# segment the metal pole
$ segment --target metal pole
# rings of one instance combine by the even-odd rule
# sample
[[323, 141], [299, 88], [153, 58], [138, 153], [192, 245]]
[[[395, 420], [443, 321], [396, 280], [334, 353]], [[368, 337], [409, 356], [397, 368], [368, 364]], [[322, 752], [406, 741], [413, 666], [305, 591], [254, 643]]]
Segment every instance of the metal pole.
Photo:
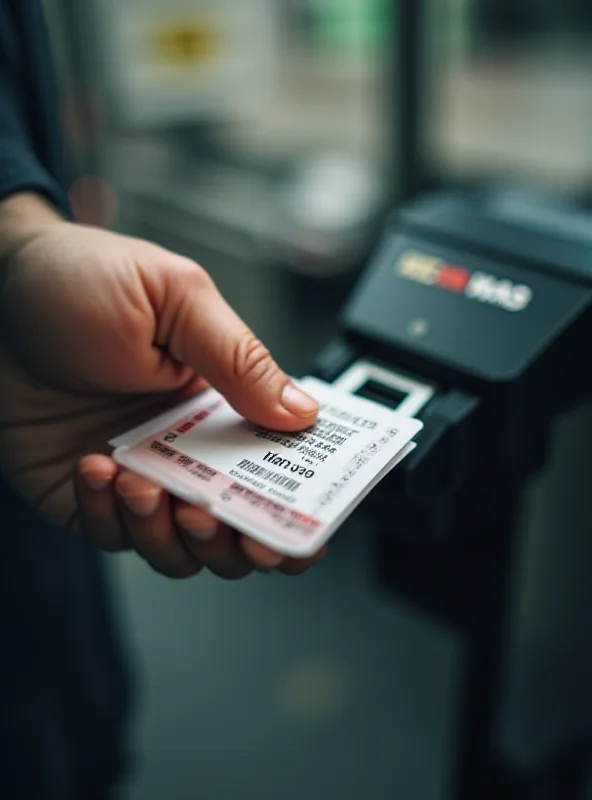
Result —
[[391, 123], [395, 132], [393, 154], [393, 188], [396, 201], [403, 202], [415, 195], [424, 188], [427, 182], [424, 173], [422, 137], [422, 112], [423, 82], [422, 45], [424, 0], [397, 0], [392, 5], [392, 50], [389, 56], [393, 86], [391, 109], [392, 109]]

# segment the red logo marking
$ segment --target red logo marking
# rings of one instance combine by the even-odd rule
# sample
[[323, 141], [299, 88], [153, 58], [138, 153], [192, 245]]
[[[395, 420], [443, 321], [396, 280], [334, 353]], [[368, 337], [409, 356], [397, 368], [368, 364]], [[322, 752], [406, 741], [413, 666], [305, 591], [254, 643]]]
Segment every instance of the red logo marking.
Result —
[[466, 287], [472, 274], [467, 270], [460, 267], [447, 265], [442, 268], [436, 284], [442, 288], [457, 292], [462, 292]]

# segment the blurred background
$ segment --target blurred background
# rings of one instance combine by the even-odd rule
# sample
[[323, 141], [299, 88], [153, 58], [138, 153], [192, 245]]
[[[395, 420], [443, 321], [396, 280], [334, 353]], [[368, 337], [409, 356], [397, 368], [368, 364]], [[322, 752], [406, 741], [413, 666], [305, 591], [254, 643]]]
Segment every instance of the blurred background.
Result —
[[[540, 187], [590, 206], [592, 199], [592, 4], [587, 0], [436, 0], [421, 3], [419, 62], [406, 70], [404, 33], [397, 0], [83, 0], [46, 0], [62, 87], [64, 124], [71, 154], [73, 206], [79, 219], [151, 239], [193, 257], [208, 269], [229, 301], [268, 345], [287, 372], [302, 376], [337, 329], [337, 312], [363, 266], [389, 213], [412, 188], [498, 178]], [[429, 725], [433, 715], [451, 714], [456, 649], [453, 632], [409, 623], [410, 611], [395, 605], [373, 580], [372, 537], [362, 516], [342, 529], [325, 564], [297, 581], [260, 574], [237, 586], [206, 577], [180, 585], [160, 579], [135, 557], [112, 558], [113, 584], [138, 688], [132, 725], [137, 757], [123, 798], [147, 800], [234, 800], [238, 798], [377, 800], [418, 800], [435, 797], [448, 769], [449, 742]], [[413, 690], [418, 671], [431, 692]], [[420, 768], [429, 751], [429, 770]]]

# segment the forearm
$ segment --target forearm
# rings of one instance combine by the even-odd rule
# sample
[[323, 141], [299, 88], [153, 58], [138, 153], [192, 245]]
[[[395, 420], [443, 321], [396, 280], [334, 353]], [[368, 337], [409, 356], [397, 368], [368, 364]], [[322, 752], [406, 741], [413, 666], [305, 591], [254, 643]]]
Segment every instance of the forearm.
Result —
[[48, 227], [65, 220], [56, 207], [43, 197], [32, 192], [22, 192], [0, 201], [0, 264], [5, 264], [13, 253]]

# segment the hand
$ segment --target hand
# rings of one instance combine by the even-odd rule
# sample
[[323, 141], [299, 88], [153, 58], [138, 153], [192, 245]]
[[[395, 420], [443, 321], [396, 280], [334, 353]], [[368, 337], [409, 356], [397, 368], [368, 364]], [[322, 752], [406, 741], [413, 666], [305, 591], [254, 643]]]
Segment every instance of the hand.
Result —
[[6, 479], [49, 521], [65, 528], [82, 530], [106, 551], [133, 548], [157, 570], [171, 577], [188, 577], [206, 566], [226, 578], [242, 577], [254, 567], [297, 573], [324, 555], [305, 561], [287, 559], [217, 523], [201, 510], [173, 498], [155, 484], [116, 465], [109, 456], [108, 439], [203, 388], [204, 379], [221, 392], [240, 414], [260, 425], [287, 431], [301, 430], [314, 423], [318, 410], [316, 402], [296, 389], [255, 336], [224, 301], [206, 272], [192, 261], [146, 242], [63, 221], [42, 199], [24, 194], [0, 203], [0, 322], [2, 329], [0, 415], [0, 468]]

